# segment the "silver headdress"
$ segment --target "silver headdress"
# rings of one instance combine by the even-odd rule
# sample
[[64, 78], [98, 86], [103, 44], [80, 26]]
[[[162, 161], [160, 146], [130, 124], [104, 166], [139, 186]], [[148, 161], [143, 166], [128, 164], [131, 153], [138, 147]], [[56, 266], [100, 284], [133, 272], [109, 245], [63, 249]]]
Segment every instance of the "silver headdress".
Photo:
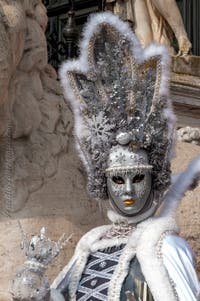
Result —
[[152, 45], [143, 50], [129, 26], [111, 13], [105, 12], [91, 17], [84, 31], [81, 46], [80, 59], [64, 63], [60, 71], [60, 75], [66, 98], [70, 101], [75, 120], [75, 136], [79, 152], [88, 174], [88, 189], [91, 195], [98, 199], [107, 199], [106, 171], [108, 167], [108, 158], [110, 150], [117, 145], [128, 145], [129, 149], [136, 148], [146, 150], [149, 158], [149, 166], [144, 168], [151, 168], [153, 189], [161, 196], [170, 183], [170, 163], [174, 134], [174, 124], [175, 118], [171, 109], [171, 104], [168, 98], [168, 75], [169, 58], [164, 46]]

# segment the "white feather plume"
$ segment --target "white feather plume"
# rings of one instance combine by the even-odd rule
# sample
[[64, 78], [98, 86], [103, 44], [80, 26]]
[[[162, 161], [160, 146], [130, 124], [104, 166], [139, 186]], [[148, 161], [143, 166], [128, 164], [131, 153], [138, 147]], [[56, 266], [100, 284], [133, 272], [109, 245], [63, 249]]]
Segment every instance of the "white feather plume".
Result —
[[188, 189], [192, 188], [191, 187], [194, 183], [196, 181], [200, 178], [200, 156], [198, 156], [193, 160], [192, 160], [184, 172], [181, 173], [175, 177], [175, 181], [172, 184], [169, 190], [166, 194], [164, 200], [163, 206], [160, 213], [160, 216], [167, 216], [175, 213], [176, 210], [180, 202], [180, 201]]

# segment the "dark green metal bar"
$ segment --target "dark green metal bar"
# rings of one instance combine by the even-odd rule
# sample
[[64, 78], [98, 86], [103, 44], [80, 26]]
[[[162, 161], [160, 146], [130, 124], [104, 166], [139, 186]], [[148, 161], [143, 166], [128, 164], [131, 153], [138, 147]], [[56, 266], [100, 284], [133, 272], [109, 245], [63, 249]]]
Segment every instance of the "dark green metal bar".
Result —
[[[59, 5], [55, 5], [49, 6], [47, 4], [47, 13], [48, 17], [51, 17], [60, 15], [68, 11], [71, 7], [71, 3], [68, 1], [67, 0], [65, 4], [63, 1], [63, 3]], [[99, 7], [98, 6], [98, 0], [81, 0], [79, 1], [74, 1], [74, 7], [75, 11], [81, 10], [82, 9], [89, 8], [95, 6]]]

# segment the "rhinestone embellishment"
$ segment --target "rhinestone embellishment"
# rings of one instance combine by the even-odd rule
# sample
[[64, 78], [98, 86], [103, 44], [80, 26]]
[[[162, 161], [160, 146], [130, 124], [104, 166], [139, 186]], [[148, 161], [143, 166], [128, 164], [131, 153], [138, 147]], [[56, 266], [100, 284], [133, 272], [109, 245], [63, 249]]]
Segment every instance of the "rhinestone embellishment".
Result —
[[96, 286], [97, 282], [97, 280], [92, 280], [91, 282], [91, 286], [94, 286], [92, 287]]
[[107, 264], [106, 261], [102, 261], [99, 265], [101, 268], [105, 268]]

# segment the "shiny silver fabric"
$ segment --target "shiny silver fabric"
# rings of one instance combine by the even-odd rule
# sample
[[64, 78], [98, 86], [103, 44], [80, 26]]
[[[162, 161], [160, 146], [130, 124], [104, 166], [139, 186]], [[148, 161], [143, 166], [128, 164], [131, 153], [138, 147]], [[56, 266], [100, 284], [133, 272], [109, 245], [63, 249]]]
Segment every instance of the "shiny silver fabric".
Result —
[[130, 263], [129, 272], [125, 280], [122, 288], [120, 297], [120, 301], [154, 301], [154, 299], [146, 282], [141, 270], [140, 265], [136, 257], [134, 257]]
[[140, 212], [144, 207], [150, 196], [152, 183], [151, 171], [151, 167], [149, 164], [147, 154], [144, 150], [138, 149], [132, 150], [127, 146], [123, 146], [119, 145], [111, 149], [109, 156], [108, 163], [108, 167], [106, 171], [107, 179], [107, 185], [109, 197], [111, 202], [113, 206], [120, 214], [128, 216], [132, 216]]
[[[137, 286], [139, 290], [139, 296], [141, 297], [136, 297], [134, 292], [128, 291], [126, 293], [126, 301], [154, 301], [153, 297], [148, 286], [146, 282], [142, 282], [144, 283], [138, 281]], [[121, 301], [123, 301], [122, 299]]]
[[175, 289], [177, 293], [178, 297], [180, 301], [198, 301], [198, 297], [197, 297], [200, 286], [195, 269], [195, 264], [192, 250], [186, 241], [179, 237], [174, 235], [168, 235], [163, 242], [162, 251], [163, 261], [164, 265], [168, 272], [171, 282]]

